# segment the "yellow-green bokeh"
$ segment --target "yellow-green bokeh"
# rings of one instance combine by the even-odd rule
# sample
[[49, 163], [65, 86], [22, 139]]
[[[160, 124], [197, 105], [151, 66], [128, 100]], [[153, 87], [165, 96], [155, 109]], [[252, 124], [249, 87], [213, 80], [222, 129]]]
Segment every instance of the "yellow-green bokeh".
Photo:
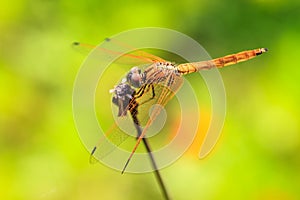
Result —
[[[100, 165], [90, 165], [88, 161], [89, 155], [78, 137], [73, 120], [72, 111], [72, 96], [73, 84], [78, 70], [86, 55], [75, 51], [70, 47], [73, 40], [96, 44], [100, 43], [104, 38], [128, 29], [151, 26], [170, 28], [187, 34], [203, 45], [213, 58], [247, 49], [262, 47], [269, 47], [269, 52], [254, 60], [221, 70], [227, 94], [227, 115], [221, 139], [211, 155], [206, 160], [198, 160], [197, 152], [187, 154], [174, 164], [161, 172], [172, 198], [178, 199], [299, 199], [300, 165], [300, 111], [299, 107], [300, 93], [299, 87], [300, 73], [299, 63], [300, 3], [296, 0], [282, 0], [210, 1], [206, 0], [166, 1], [57, 1], [43, 0], [23, 1], [2, 1], [0, 10], [0, 199], [32, 200], [39, 199], [162, 199], [160, 191], [152, 174], [138, 175], [122, 174]], [[198, 84], [192, 74], [189, 80], [194, 84]], [[206, 86], [200, 85], [198, 97]]]

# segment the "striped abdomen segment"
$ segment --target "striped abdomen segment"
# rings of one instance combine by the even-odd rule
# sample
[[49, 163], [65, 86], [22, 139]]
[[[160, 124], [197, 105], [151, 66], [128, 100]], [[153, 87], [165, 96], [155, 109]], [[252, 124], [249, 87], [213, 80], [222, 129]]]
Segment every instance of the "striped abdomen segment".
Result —
[[229, 55], [211, 60], [191, 63], [186, 63], [178, 65], [177, 68], [178, 73], [183, 74], [187, 74], [195, 72], [200, 70], [209, 69], [214, 67], [221, 68], [225, 66], [233, 65], [240, 62], [246, 61], [255, 57], [263, 53], [269, 51], [265, 48], [260, 48], [258, 49], [245, 51], [230, 55]]

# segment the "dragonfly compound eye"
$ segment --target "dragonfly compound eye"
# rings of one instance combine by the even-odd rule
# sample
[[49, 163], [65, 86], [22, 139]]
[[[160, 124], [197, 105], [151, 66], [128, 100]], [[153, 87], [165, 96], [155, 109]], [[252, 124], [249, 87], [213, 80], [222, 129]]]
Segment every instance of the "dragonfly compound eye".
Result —
[[132, 74], [131, 78], [129, 82], [133, 87], [139, 88], [141, 85], [142, 80], [141, 79], [141, 75], [139, 74]]

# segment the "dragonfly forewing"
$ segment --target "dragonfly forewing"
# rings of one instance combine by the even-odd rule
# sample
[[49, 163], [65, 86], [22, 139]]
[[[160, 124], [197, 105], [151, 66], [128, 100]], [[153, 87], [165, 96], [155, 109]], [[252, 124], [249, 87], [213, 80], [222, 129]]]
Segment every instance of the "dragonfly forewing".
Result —
[[[101, 159], [108, 155], [112, 152], [127, 139], [129, 135], [138, 138], [135, 125], [139, 126], [143, 129], [142, 133], [145, 137], [146, 132], [167, 102], [172, 98], [182, 85], [183, 81], [182, 77], [169, 69], [161, 70], [157, 70], [157, 64], [153, 64], [142, 71], [145, 77], [142, 85], [134, 90], [129, 84], [128, 82], [122, 82], [114, 88], [115, 94], [111, 100], [119, 107], [115, 124], [104, 134], [92, 151], [91, 157], [95, 157], [97, 159]], [[127, 112], [131, 114], [132, 119], [130, 119], [132, 123], [128, 121], [129, 116]]]
[[[119, 57], [113, 62], [115, 63], [123, 65], [139, 65], [152, 63], [159, 62], [166, 62], [165, 60], [157, 56], [151, 54], [144, 51], [139, 50], [135, 50], [135, 48], [129, 46], [117, 41], [114, 40], [116, 39], [108, 39], [104, 41], [104, 45], [100, 46], [97, 46], [89, 44], [77, 42], [73, 42], [72, 47], [77, 51], [87, 54], [94, 50], [94, 53], [98, 54], [100, 58], [104, 58], [108, 60], [109, 59], [113, 57]], [[102, 46], [107, 46], [107, 48], [103, 48]], [[128, 52], [129, 53], [124, 53], [124, 52]]]

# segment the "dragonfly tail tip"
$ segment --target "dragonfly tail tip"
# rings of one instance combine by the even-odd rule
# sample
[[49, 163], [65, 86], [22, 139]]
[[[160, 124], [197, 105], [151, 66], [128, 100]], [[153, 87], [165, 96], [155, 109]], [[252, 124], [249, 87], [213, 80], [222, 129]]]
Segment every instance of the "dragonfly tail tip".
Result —
[[266, 48], [260, 48], [258, 49], [257, 49], [255, 53], [257, 54], [255, 55], [260, 55], [268, 51], [268, 49]]

